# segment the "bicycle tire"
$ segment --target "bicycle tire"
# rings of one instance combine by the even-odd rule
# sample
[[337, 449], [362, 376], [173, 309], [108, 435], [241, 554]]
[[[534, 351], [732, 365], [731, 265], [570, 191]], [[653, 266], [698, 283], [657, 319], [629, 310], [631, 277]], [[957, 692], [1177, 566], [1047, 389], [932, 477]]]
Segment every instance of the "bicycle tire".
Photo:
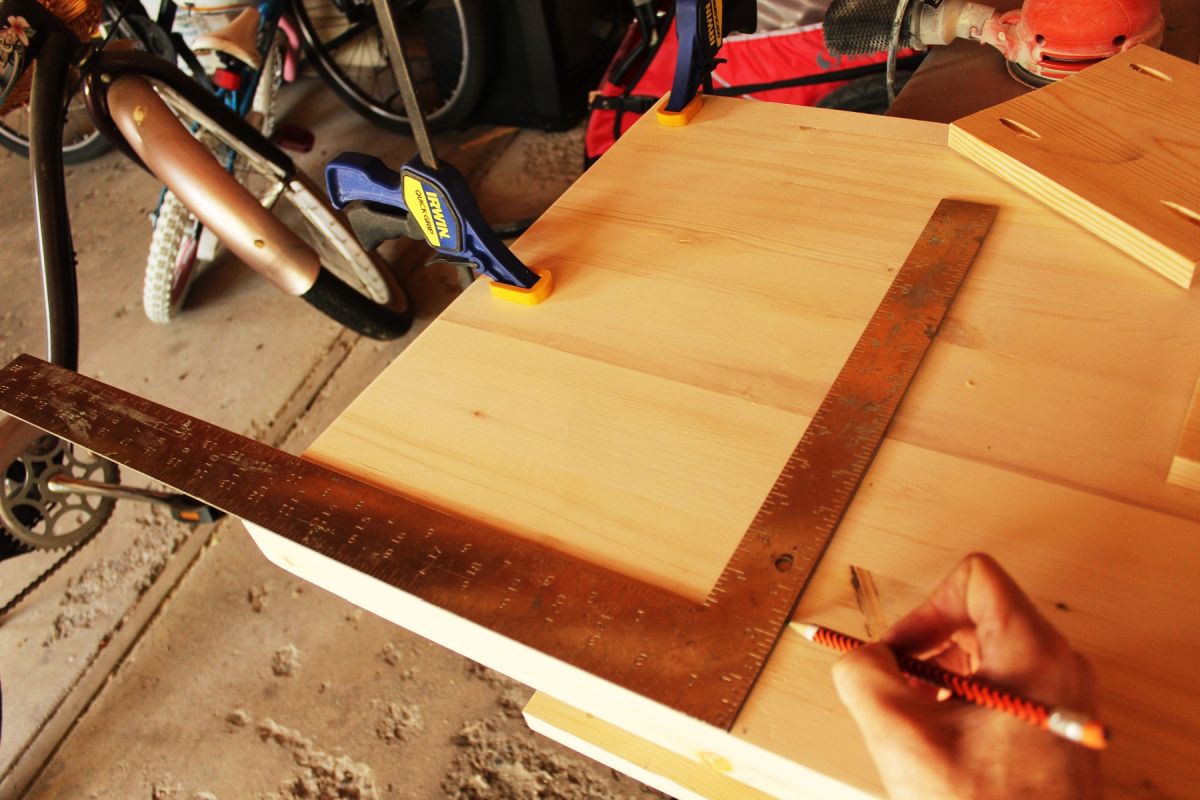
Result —
[[[278, 198], [286, 198], [298, 213], [298, 220], [289, 220], [289, 225], [318, 255], [324, 272], [329, 272], [350, 292], [358, 296], [358, 300], [343, 298], [336, 304], [335, 313], [319, 306], [329, 316], [350, 329], [373, 338], [397, 338], [411, 327], [413, 310], [407, 294], [378, 255], [364, 250], [344, 219], [330, 207], [320, 188], [298, 170], [285, 179], [279, 177], [277, 164], [237, 137], [218, 122], [219, 116], [202, 113], [169, 86], [156, 84], [163, 101], [191, 127], [193, 134], [202, 139], [211, 152], [222, 146], [237, 154], [242, 180], [234, 182], [267, 209], [273, 208]], [[252, 192], [245, 185], [250, 180], [257, 180], [267, 188]], [[345, 292], [329, 289], [340, 297]]]
[[[64, 163], [74, 165], [88, 162], [112, 150], [112, 145], [91, 122], [81, 83], [66, 102], [62, 153]], [[27, 106], [12, 109], [0, 118], [0, 146], [23, 157], [28, 158], [29, 150], [29, 117]], [[109, 26], [117, 21], [116, 38], [139, 41], [137, 34], [119, 8], [104, 3], [104, 23], [97, 35], [97, 40], [105, 40], [108, 36]], [[32, 68], [36, 69], [36, 60]]]
[[[64, 124], [64, 143], [62, 149], [64, 163], [73, 165], [88, 162], [109, 151], [112, 146], [91, 122], [81, 88], [69, 98]], [[0, 119], [0, 146], [25, 158], [29, 157], [29, 114], [27, 105], [7, 111]], [[36, 70], [36, 62], [32, 68]]]
[[260, 70], [258, 82], [252, 102], [250, 113], [258, 115], [256, 125], [264, 136], [270, 137], [274, 130], [276, 122], [276, 109], [279, 92], [283, 82], [283, 72], [288, 46], [284, 34], [277, 30], [268, 49]]
[[[350, 108], [381, 128], [405, 132], [411, 131], [370, 0], [292, 0], [292, 8], [310, 61], [325, 82]], [[486, 81], [490, 51], [485, 7], [481, 0], [430, 0], [419, 3], [420, 20], [407, 16], [399, 22], [429, 129], [434, 132], [450, 129], [464, 122], [478, 105]], [[436, 101], [431, 103], [425, 98], [436, 92]]]
[[164, 194], [155, 218], [143, 284], [143, 308], [146, 318], [157, 324], [168, 324], [178, 315], [196, 274], [196, 250], [195, 231], [197, 224], [194, 216], [169, 189]]
[[[865, 76], [852, 80], [817, 101], [817, 107], [879, 115], [885, 114], [890, 106], [885, 78], [882, 74]], [[896, 74], [896, 89], [898, 93], [911, 77], [913, 72], [901, 71]]]
[[414, 317], [413, 307], [409, 304], [402, 313], [397, 314], [383, 306], [374, 303], [323, 266], [313, 286], [301, 297], [313, 307], [327, 316], [359, 334], [378, 340], [388, 340], [398, 338], [409, 331]]

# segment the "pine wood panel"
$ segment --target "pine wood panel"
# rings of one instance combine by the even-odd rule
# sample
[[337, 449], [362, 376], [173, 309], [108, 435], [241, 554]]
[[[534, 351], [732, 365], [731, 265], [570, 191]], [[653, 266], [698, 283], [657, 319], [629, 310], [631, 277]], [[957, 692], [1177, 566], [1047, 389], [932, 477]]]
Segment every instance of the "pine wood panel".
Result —
[[[1190, 685], [1190, 659], [1200, 656], [1200, 613], [1192, 598], [1200, 564], [1196, 524], [1004, 470], [897, 443], [886, 444], [796, 613], [794, 619], [816, 621], [866, 638], [867, 630], [850, 582], [850, 566], [864, 567], [875, 574], [886, 615], [891, 622], [922, 600], [966, 551], [991, 552], [1016, 576], [1042, 610], [1094, 663], [1101, 694], [1101, 717], [1113, 727], [1114, 739], [1103, 760], [1109, 797], [1189, 797], [1199, 772], [1190, 753], [1200, 731], [1194, 717], [1200, 705]], [[828, 673], [837, 656], [790, 633], [783, 638], [734, 729], [737, 737], [870, 794], [882, 792], [865, 747], [835, 693]], [[600, 723], [549, 709], [546, 722], [625, 758], [638, 758], [637, 744], [612, 737]], [[660, 772], [691, 774], [703, 763], [696, 748], [676, 747], [673, 757], [653, 753]], [[776, 777], [788, 787], [773, 794], [779, 797], [823, 796], [808, 783], [803, 768]], [[536, 702], [526, 715], [542, 715]]]
[[[946, 196], [1000, 205], [1001, 215], [800, 610], [815, 621], [862, 633], [848, 572], [852, 563], [874, 572], [887, 615], [903, 613], [969, 550], [986, 549], [1002, 559], [1097, 663], [1118, 738], [1106, 769], [1117, 797], [1146, 781], [1177, 795], [1200, 779], [1200, 764], [1172, 755], [1199, 735], [1200, 702], [1188, 692], [1200, 616], [1186, 593], [1199, 573], [1200, 502], [1195, 494], [1163, 482], [1200, 363], [1200, 302], [948, 149], [944, 126], [717, 98], [695, 124], [677, 130], [639, 123], [537, 223], [515, 248], [528, 264], [555, 272], [556, 294], [534, 309], [495, 302], [480, 285], [465, 293], [348, 408], [306, 455], [336, 468], [699, 597], [707, 591], [938, 200]], [[265, 531], [254, 532], [265, 553], [288, 568], [366, 607], [693, 761], [706, 752], [729, 761], [729, 777], [774, 796], [879, 791], [855, 728], [832, 692], [827, 654], [789, 636], [779, 647], [731, 735], [705, 726], [285, 544]]]
[[[694, 761], [683, 758], [671, 751], [619, 727], [577, 709], [544, 693], [537, 692], [524, 707], [525, 720], [532, 729], [667, 794], [675, 800], [769, 800], [771, 796], [726, 776], [727, 763], [716, 754], [702, 754]], [[584, 732], [583, 738], [575, 731]]]
[[1180, 285], [1191, 287], [1200, 255], [1200, 187], [1194, 177], [1200, 170], [1200, 112], [1195, 101], [1200, 94], [1200, 66], [1142, 45], [1062, 81], [965, 117], [951, 125], [949, 145]]

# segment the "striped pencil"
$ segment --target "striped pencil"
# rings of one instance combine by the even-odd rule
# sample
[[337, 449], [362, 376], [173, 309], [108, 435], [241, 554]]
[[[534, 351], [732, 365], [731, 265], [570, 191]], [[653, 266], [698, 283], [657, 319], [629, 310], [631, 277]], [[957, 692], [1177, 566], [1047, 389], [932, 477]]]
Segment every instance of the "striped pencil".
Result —
[[[1002, 711], [1068, 740], [1092, 749], [1105, 749], [1110, 735], [1105, 726], [1083, 713], [1065, 709], [1049, 707], [1039, 702], [1027, 699], [976, 678], [959, 675], [944, 669], [929, 661], [922, 661], [908, 656], [896, 655], [901, 671], [908, 675], [949, 691], [952, 695], [980, 706]], [[812, 641], [840, 652], [848, 652], [867, 643], [861, 640], [825, 627], [792, 621], [790, 627]]]

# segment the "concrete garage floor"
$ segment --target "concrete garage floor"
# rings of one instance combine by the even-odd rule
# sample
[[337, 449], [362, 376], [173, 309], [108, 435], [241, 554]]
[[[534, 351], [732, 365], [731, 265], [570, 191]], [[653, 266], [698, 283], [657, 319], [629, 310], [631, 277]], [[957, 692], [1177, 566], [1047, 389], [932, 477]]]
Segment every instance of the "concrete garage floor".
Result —
[[[263, 798], [640, 798], [661, 796], [526, 730], [519, 712], [531, 690], [360, 610], [269, 565], [236, 520], [189, 530], [150, 508], [124, 503], [98, 539], [0, 623], [0, 679], [3, 683], [3, 732], [0, 738], [0, 797], [38, 798], [146, 798], [156, 800]], [[141, 276], [158, 185], [117, 154], [68, 169], [73, 228], [79, 254], [84, 373], [298, 454], [412, 337], [381, 344], [350, 334], [228, 259], [202, 277], [183, 317], [165, 328], [146, 322], [140, 307]], [[492, 220], [538, 215], [579, 174], [582, 133], [555, 134], [477, 127], [439, 138], [443, 153], [474, 179], [483, 208]], [[0, 233], [5, 300], [0, 307], [0, 356], [6, 361], [19, 352], [45, 353], [26, 161], [0, 152]], [[305, 81], [284, 91], [284, 119], [313, 129], [318, 147], [298, 160], [311, 174], [341, 149], [362, 149], [399, 164], [414, 150], [410, 139], [376, 130], [345, 109], [316, 81]], [[452, 271], [420, 268], [429, 250], [397, 242], [385, 251], [414, 295], [421, 329], [457, 292]], [[41, 552], [0, 563], [0, 599], [7, 599], [54, 558]]]

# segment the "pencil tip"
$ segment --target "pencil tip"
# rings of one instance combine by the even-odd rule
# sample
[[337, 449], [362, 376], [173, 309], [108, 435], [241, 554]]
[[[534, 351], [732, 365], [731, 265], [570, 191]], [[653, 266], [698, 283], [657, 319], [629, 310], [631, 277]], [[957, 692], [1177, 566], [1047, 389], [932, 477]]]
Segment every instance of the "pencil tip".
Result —
[[1046, 728], [1055, 734], [1095, 750], [1106, 748], [1110, 737], [1110, 731], [1101, 723], [1080, 712], [1054, 708], [1046, 723]]
[[811, 641], [815, 639], [819, 626], [813, 624], [801, 622], [790, 622], [789, 627]]
[[1095, 749], [1105, 749], [1111, 737], [1111, 733], [1107, 727], [1100, 723], [1092, 721], [1084, 725], [1081, 739], [1081, 743], [1090, 748]]

